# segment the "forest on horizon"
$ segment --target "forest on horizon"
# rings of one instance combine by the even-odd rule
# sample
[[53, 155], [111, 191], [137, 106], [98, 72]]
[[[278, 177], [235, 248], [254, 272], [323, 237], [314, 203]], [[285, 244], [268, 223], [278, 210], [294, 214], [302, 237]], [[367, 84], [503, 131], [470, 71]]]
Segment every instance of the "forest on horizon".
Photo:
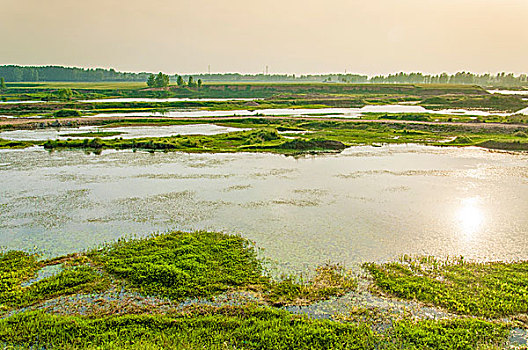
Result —
[[[433, 75], [412, 72], [410, 73], [400, 72], [395, 74], [370, 76], [359, 74], [310, 74], [306, 75], [284, 74], [252, 74], [230, 73], [192, 74], [195, 79], [200, 79], [205, 82], [314, 82], [337, 83], [403, 83], [426, 84], [465, 84], [487, 86], [504, 86], [515, 87], [528, 86], [528, 79], [527, 74], [516, 75], [512, 73], [484, 74], [477, 74], [469, 72], [458, 72], [454, 74], [445, 73]], [[130, 82], [146, 81], [151, 73], [147, 72], [119, 72], [114, 69], [66, 67], [62, 66], [35, 66], [1, 65], [0, 70], [0, 77], [4, 78], [6, 82], [99, 82], [103, 81]], [[170, 75], [170, 80], [176, 82], [179, 74]], [[180, 74], [185, 80], [190, 74]]]

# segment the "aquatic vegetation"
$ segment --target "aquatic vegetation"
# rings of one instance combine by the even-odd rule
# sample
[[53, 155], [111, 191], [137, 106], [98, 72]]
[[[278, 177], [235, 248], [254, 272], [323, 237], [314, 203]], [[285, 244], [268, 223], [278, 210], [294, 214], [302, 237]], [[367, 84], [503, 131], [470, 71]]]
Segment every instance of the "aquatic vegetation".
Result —
[[19, 251], [9, 251], [4, 253], [0, 253], [0, 311], [3, 305], [14, 303], [13, 302], [20, 299], [24, 292], [21, 283], [27, 280], [34, 276], [39, 267], [36, 256], [37, 255]]
[[306, 283], [301, 280], [300, 281], [294, 276], [287, 276], [280, 281], [271, 283], [268, 290], [265, 294], [264, 298], [273, 305], [307, 305], [317, 301], [327, 299], [333, 296], [341, 296], [355, 289], [357, 285], [355, 278], [340, 265], [330, 264], [326, 264], [317, 268], [315, 272], [315, 276]]
[[[209, 298], [225, 292], [238, 290], [254, 292], [264, 302], [276, 305], [305, 305], [334, 296], [339, 296], [354, 289], [356, 285], [354, 277], [340, 265], [325, 265], [318, 268], [314, 278], [306, 283], [294, 276], [278, 281], [270, 279], [252, 243], [239, 236], [204, 231], [186, 232], [175, 231], [139, 239], [123, 239], [87, 253], [80, 253], [37, 262], [37, 256], [17, 251], [11, 251], [1, 255], [0, 268], [2, 273], [0, 303], [6, 309], [30, 305], [60, 296], [108, 290], [118, 285], [145, 295], [165, 298], [176, 301], [182, 301], [191, 298]], [[62, 271], [24, 286], [23, 283], [34, 277], [40, 267], [63, 264]]]
[[175, 232], [141, 239], [123, 240], [107, 246], [100, 250], [90, 253], [94, 260], [100, 263], [107, 272], [118, 277], [123, 278], [144, 293], [179, 300], [192, 297], [208, 297], [233, 288], [244, 287], [261, 283], [265, 280], [261, 275], [262, 267], [256, 256], [256, 252], [247, 240], [237, 236], [231, 236], [220, 233], [200, 231], [195, 233]]
[[522, 142], [518, 140], [514, 141], [505, 141], [489, 140], [477, 144], [478, 146], [487, 148], [492, 149], [504, 150], [519, 151], [528, 151], [528, 142]]
[[65, 117], [77, 117], [82, 115], [80, 111], [75, 109], [61, 109], [54, 112], [53, 111], [53, 116], [58, 118]]
[[439, 109], [448, 108], [477, 108], [499, 111], [509, 111], [514, 112], [526, 107], [526, 101], [523, 100], [521, 96], [490, 94], [481, 95], [471, 94], [464, 95], [443, 95], [426, 98], [420, 104], [429, 108]]
[[0, 137], [0, 148], [10, 148], [14, 149], [21, 148], [25, 148], [30, 147], [36, 144], [35, 142], [31, 141], [17, 141], [1, 139]]
[[138, 149], [172, 151], [201, 152], [226, 152], [249, 151], [249, 150], [288, 153], [299, 151], [324, 150], [341, 150], [347, 147], [342, 142], [320, 138], [309, 140], [289, 140], [279, 135], [276, 129], [259, 128], [259, 129], [206, 136], [202, 135], [196, 135], [127, 139], [118, 138], [110, 139], [102, 139], [98, 138], [79, 140], [49, 140], [41, 144], [47, 149], [74, 148], [101, 149]]
[[[405, 316], [389, 320], [387, 327], [375, 327], [372, 315], [342, 318], [338, 321], [313, 319], [261, 304], [247, 303], [239, 306], [230, 305], [218, 306], [199, 304], [179, 308], [169, 305], [157, 311], [157, 305], [126, 309], [131, 313], [114, 313], [91, 307], [93, 313], [81, 315], [76, 312], [66, 315], [37, 308], [32, 311], [19, 310], [0, 320], [0, 344], [7, 346], [62, 348], [222, 348], [347, 349], [435, 349], [442, 348], [475, 349], [504, 346], [512, 325], [473, 318], [458, 318], [439, 320], [415, 320]], [[252, 244], [243, 238], [222, 233], [198, 231], [157, 234], [145, 238], [123, 239], [82, 254], [73, 254], [39, 262], [36, 255], [14, 251], [2, 253], [0, 260], [2, 305], [18, 308], [59, 296], [109, 290], [111, 285], [177, 301], [198, 297], [210, 297], [226, 291], [252, 291], [271, 305], [304, 305], [344, 294], [355, 289], [357, 285], [353, 276], [341, 266], [329, 264], [318, 267], [313, 278], [306, 282], [292, 275], [276, 282], [267, 276]], [[399, 263], [366, 264], [378, 287], [386, 293], [446, 307], [456, 312], [492, 317], [527, 311], [528, 306], [525, 300], [528, 268], [526, 263], [470, 263], [460, 260], [443, 262], [430, 258], [413, 259], [406, 257]], [[65, 270], [23, 288], [22, 283], [35, 275], [38, 267], [62, 263]]]
[[86, 266], [76, 266], [65, 269], [58, 274], [41, 280], [29, 286], [24, 288], [24, 292], [19, 299], [11, 303], [12, 306], [20, 306], [31, 305], [43, 300], [51, 299], [51, 298], [64, 295], [70, 295], [78, 293], [86, 293], [103, 290], [107, 288], [109, 283], [108, 279], [103, 276], [93, 268], [85, 265]]
[[379, 291], [400, 298], [414, 300], [442, 307], [452, 312], [459, 314], [487, 317], [499, 317], [528, 312], [528, 262], [491, 262], [485, 263], [467, 262], [462, 259], [442, 261], [430, 257], [416, 258], [405, 257], [399, 262], [393, 262], [381, 264], [370, 263], [363, 265], [371, 274]]
[[17, 251], [10, 251], [0, 255], [0, 308], [8, 308], [25, 306], [57, 296], [104, 289], [107, 285], [107, 280], [91, 267], [87, 265], [81, 266], [70, 266], [56, 275], [51, 276], [38, 281], [27, 286], [23, 286], [23, 282], [29, 281], [44, 264], [37, 261], [38, 255]]

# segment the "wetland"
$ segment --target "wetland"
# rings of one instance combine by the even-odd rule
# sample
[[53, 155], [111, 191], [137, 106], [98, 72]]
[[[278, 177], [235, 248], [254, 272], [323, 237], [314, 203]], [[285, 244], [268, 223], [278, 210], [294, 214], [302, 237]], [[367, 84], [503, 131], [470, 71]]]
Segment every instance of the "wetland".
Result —
[[526, 301], [528, 246], [528, 152], [526, 109], [528, 105], [520, 93], [490, 91], [474, 86], [323, 84], [210, 84], [199, 90], [171, 88], [166, 91], [144, 91], [139, 87], [125, 89], [114, 83], [106, 87], [70, 84], [75, 101], [56, 101], [52, 98], [57, 85], [9, 88], [6, 102], [34, 99], [51, 101], [0, 104], [0, 141], [0, 273], [0, 346], [31, 348], [325, 348], [397, 349], [406, 348], [462, 348], [466, 349], [520, 347], [527, 345], [528, 305]]

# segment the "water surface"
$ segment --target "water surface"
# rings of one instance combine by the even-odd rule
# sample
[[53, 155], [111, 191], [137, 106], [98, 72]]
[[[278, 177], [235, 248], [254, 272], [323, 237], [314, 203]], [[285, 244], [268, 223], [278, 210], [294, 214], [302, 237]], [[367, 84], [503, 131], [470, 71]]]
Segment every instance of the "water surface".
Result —
[[495, 94], [514, 95], [528, 95], [528, 90], [487, 90], [488, 93]]
[[72, 135], [90, 132], [118, 132], [121, 134], [113, 136], [99, 137], [102, 139], [109, 139], [119, 137], [126, 139], [149, 137], [167, 137], [177, 135], [212, 135], [237, 131], [246, 130], [246, 129], [227, 127], [211, 124], [190, 124], [186, 125], [150, 126], [105, 127], [91, 126], [86, 126], [75, 128], [50, 128], [31, 130], [20, 130], [4, 131], [0, 132], [0, 138], [8, 140], [27, 141], [38, 141], [73, 138], [77, 139], [88, 138], [94, 137], [78, 137]]
[[[368, 113], [414, 113], [437, 114], [449, 114], [465, 116], [489, 116], [493, 115], [504, 116], [508, 116], [516, 113], [504, 113], [479, 110], [454, 109], [430, 110], [421, 106], [411, 105], [368, 105], [361, 108], [312, 108], [308, 109], [300, 108], [299, 109], [287, 108], [248, 110], [232, 110], [228, 111], [222, 110], [209, 111], [196, 109], [175, 110], [160, 112], [132, 112], [100, 113], [86, 117], [125, 117], [129, 116], [178, 117], [216, 117], [239, 116], [257, 116], [261, 115], [276, 116], [306, 116], [352, 118], [358, 118]], [[517, 113], [528, 113], [528, 111], [524, 110]]]
[[306, 270], [326, 261], [341, 262], [349, 265], [364, 261], [382, 261], [396, 258], [402, 254], [462, 255], [475, 259], [528, 259], [528, 155], [488, 151], [476, 148], [440, 148], [411, 145], [391, 145], [382, 147], [354, 147], [338, 155], [324, 155], [296, 158], [270, 154], [219, 154], [149, 153], [126, 151], [105, 151], [100, 155], [74, 151], [49, 152], [36, 148], [21, 150], [4, 150], [0, 152], [0, 243], [8, 249], [31, 249], [35, 247], [51, 256], [83, 249], [130, 234], [144, 235], [154, 231], [207, 229], [238, 233], [255, 241], [265, 257], [281, 262], [280, 267], [292, 271]]

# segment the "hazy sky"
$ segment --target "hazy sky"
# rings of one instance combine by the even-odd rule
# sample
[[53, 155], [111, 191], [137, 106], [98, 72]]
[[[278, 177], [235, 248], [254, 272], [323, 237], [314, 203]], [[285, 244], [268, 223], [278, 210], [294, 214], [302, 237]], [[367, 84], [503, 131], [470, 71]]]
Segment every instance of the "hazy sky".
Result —
[[262, 72], [267, 64], [271, 73], [281, 72], [296, 73], [319, 72], [357, 72], [371, 75], [399, 71], [419, 71], [430, 73], [470, 70], [476, 72], [509, 71], [519, 73], [528, 71], [528, 0], [147, 0], [0, 0], [0, 64], [44, 65], [49, 64], [90, 67], [108, 67], [128, 71], [163, 71], [169, 73], [206, 72], [210, 63], [212, 72]]

